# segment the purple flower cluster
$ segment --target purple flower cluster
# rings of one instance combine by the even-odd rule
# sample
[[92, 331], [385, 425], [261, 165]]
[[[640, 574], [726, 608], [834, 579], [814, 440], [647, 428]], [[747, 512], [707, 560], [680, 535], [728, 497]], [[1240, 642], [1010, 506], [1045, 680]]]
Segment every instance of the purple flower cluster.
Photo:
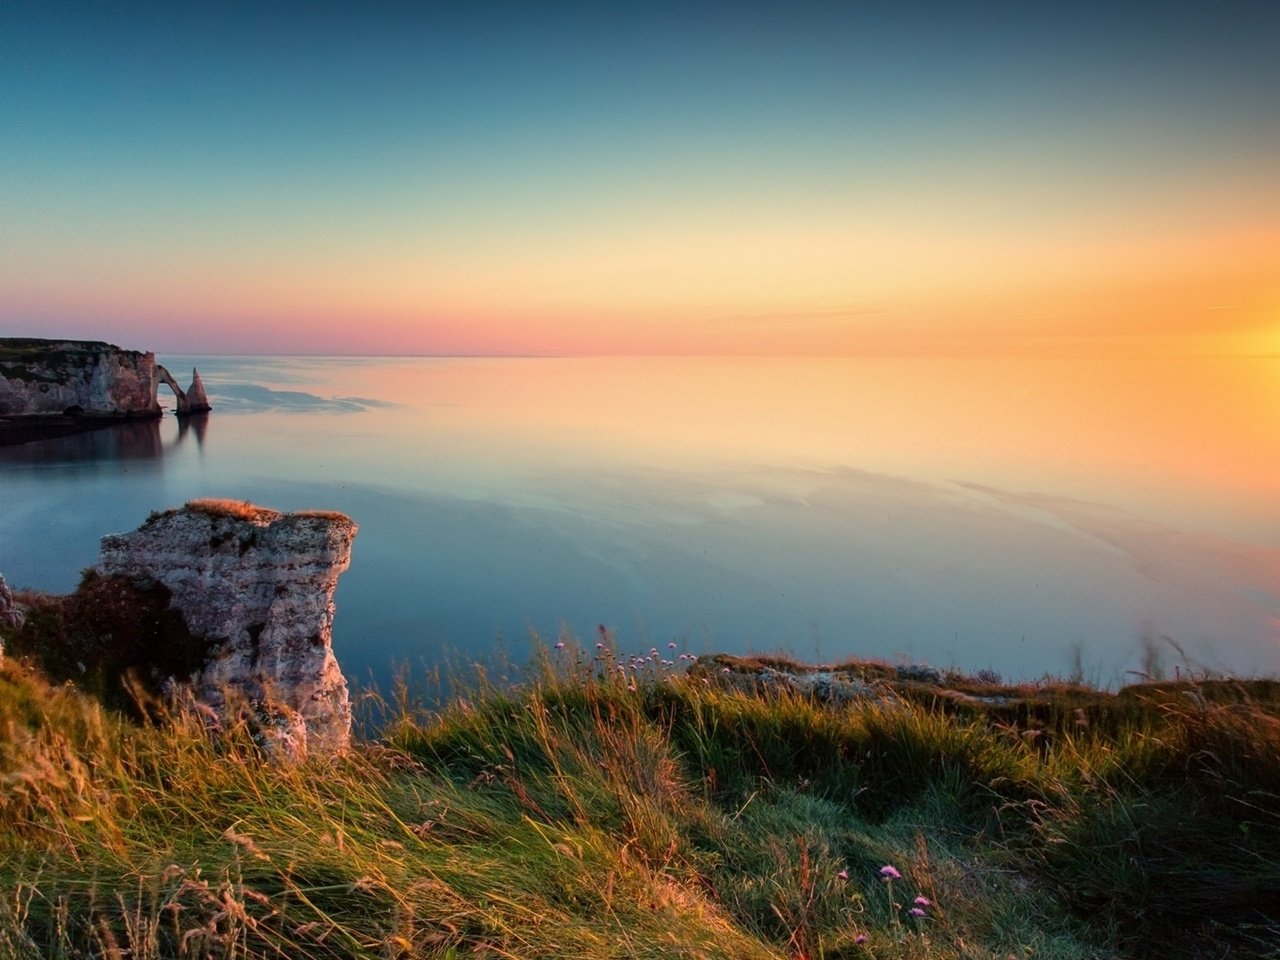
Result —
[[[906, 912], [909, 916], [918, 921], [929, 917], [928, 911], [934, 904], [927, 896], [919, 895], [914, 898], [912, 905]], [[886, 864], [878, 870], [880, 878], [887, 884], [892, 908], [896, 910], [900, 908], [898, 904], [892, 902], [892, 881], [903, 879], [901, 873], [894, 865]], [[847, 881], [849, 877], [849, 871], [847, 867], [839, 870], [834, 876], [841, 881]], [[853, 942], [857, 945], [863, 945], [869, 942], [868, 934], [863, 933], [856, 936]]]

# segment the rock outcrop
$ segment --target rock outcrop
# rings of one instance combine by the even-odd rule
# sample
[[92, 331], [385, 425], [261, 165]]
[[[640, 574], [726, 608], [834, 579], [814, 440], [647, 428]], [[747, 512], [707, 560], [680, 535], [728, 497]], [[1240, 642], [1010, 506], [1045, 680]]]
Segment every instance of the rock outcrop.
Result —
[[22, 612], [14, 603], [11, 591], [4, 577], [0, 574], [0, 627], [6, 627], [15, 628], [21, 626], [23, 619]]
[[[16, 629], [22, 626], [24, 619], [22, 612], [14, 603], [11, 591], [2, 575], [0, 575], [0, 629]], [[0, 662], [3, 662], [4, 648], [3, 637], [0, 637]]]
[[157, 374], [154, 354], [127, 350], [103, 342], [87, 341], [56, 341], [20, 338], [0, 339], [0, 416], [19, 416], [76, 415], [90, 417], [159, 417], [162, 412], [157, 400]]
[[207, 643], [203, 666], [188, 678], [176, 678], [189, 684], [194, 697], [224, 722], [232, 710], [249, 707], [255, 725], [271, 752], [289, 757], [342, 751], [349, 744], [351, 717], [348, 686], [331, 649], [334, 592], [339, 574], [347, 568], [357, 525], [343, 514], [320, 512], [285, 514], [237, 501], [204, 500], [151, 516], [136, 532], [104, 537], [98, 571], [104, 577], [122, 576], [140, 584], [159, 584], [170, 592], [170, 607], [181, 613], [190, 632]]
[[163, 366], [157, 364], [153, 353], [127, 350], [99, 341], [59, 341], [28, 338], [0, 338], [0, 445], [9, 445], [84, 432], [127, 419], [153, 419], [162, 416], [157, 394], [160, 382], [168, 385], [176, 396], [176, 414], [182, 418], [210, 411], [211, 407], [200, 375], [194, 368], [191, 387], [184, 391]]
[[212, 409], [207, 396], [202, 379], [199, 374], [197, 369], [193, 367], [192, 382], [186, 393], [188, 414], [196, 414], [208, 412]]
[[193, 377], [191, 386], [185, 392], [164, 366], [157, 366], [158, 380], [168, 385], [176, 396], [176, 416], [183, 417], [208, 412], [212, 409], [207, 397], [203, 383], [197, 369], [193, 367]]

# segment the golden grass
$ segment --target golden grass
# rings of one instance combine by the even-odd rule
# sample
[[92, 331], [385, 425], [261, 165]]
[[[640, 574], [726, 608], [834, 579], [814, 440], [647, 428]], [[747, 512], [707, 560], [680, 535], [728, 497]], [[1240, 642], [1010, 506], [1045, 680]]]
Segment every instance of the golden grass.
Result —
[[188, 510], [216, 517], [230, 517], [263, 525], [273, 523], [285, 515], [279, 511], [253, 504], [247, 501], [225, 498], [206, 498], [189, 501], [184, 507]]
[[[12, 661], [0, 669], [0, 956], [247, 960], [262, 958], [695, 958], [956, 960], [987, 957], [1052, 960], [1128, 957], [1271, 956], [1279, 949], [1280, 728], [1275, 709], [1217, 690], [1156, 700], [1111, 696], [1116, 716], [1081, 727], [1069, 700], [1061, 723], [1030, 716], [1052, 733], [1034, 736], [1012, 716], [957, 712], [902, 696], [866, 698], [836, 707], [786, 692], [764, 696], [672, 670], [649, 671], [633, 683], [619, 677], [607, 651], [597, 663], [569, 649], [544, 657], [533, 681], [520, 689], [481, 687], [451, 706], [398, 703], [377, 739], [360, 742], [348, 756], [290, 766], [267, 763], [244, 728], [212, 740], [197, 717], [178, 712], [159, 725], [139, 726]], [[929, 900], [924, 919], [909, 914], [917, 896]], [[901, 872], [890, 885], [880, 877], [886, 864]]]

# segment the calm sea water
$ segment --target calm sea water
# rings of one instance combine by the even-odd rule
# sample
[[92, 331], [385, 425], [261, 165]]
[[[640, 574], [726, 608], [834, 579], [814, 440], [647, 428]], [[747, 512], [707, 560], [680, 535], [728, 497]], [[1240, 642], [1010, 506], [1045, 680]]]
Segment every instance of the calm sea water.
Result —
[[1241, 674], [1280, 672], [1280, 360], [1128, 362], [908, 360], [161, 358], [170, 370], [199, 367], [216, 410], [204, 424], [187, 427], [172, 419], [0, 450], [0, 570], [13, 584], [66, 592], [95, 557], [100, 536], [137, 527], [150, 511], [204, 496], [244, 498], [282, 509], [344, 510], [360, 523], [351, 569], [340, 580], [334, 649], [350, 676], [385, 676], [391, 665], [485, 656], [502, 649], [519, 661], [533, 633], [551, 641], [564, 630], [590, 643], [603, 623], [627, 652], [674, 641], [689, 651], [780, 651], [822, 662], [853, 655], [911, 659], [1022, 678], [1084, 670], [1086, 679], [1114, 684], [1145, 662]]

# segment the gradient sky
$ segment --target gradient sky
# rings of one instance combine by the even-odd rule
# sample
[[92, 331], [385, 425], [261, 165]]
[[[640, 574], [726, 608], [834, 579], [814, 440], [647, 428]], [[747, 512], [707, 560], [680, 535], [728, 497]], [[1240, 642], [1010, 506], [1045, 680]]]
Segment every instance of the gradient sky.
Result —
[[1280, 3], [1120, 4], [342, 4], [0, 3], [0, 335], [91, 337], [156, 351], [331, 353], [1187, 354], [1280, 352]]

